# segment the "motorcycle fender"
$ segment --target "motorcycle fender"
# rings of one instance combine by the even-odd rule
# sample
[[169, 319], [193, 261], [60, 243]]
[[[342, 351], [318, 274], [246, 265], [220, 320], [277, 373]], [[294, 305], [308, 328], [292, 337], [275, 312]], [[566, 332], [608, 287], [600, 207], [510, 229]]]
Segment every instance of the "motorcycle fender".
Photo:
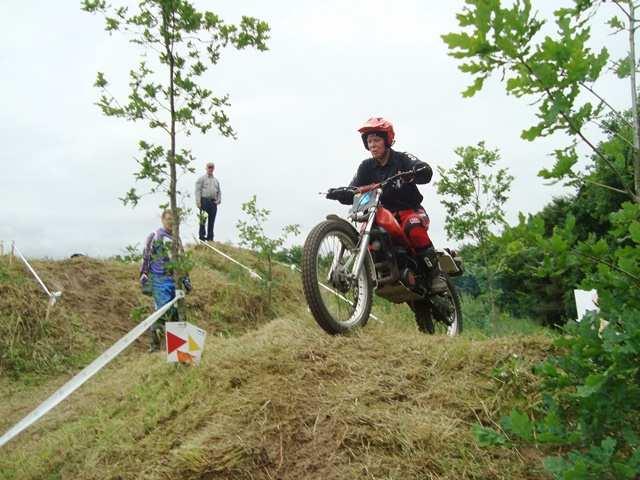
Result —
[[[326, 220], [336, 221], [341, 222], [351, 229], [355, 237], [359, 239], [360, 235], [352, 224], [335, 214], [331, 214], [326, 216]], [[375, 288], [377, 288], [377, 277], [375, 268], [370, 252], [367, 251], [365, 259], [368, 263], [370, 267], [370, 272], [371, 280]]]
[[328, 220], [340, 222], [347, 226], [350, 230], [352, 230], [354, 235], [359, 238], [359, 235], [357, 231], [353, 225], [346, 220], [339, 216], [334, 214], [330, 214], [326, 216], [326, 220]]

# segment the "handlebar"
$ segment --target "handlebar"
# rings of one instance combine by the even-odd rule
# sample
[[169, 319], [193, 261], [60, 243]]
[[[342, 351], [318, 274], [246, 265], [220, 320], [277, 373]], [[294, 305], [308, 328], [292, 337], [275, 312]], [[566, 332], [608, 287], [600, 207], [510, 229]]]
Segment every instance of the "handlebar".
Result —
[[[404, 179], [406, 183], [413, 181], [416, 173], [418, 173], [427, 168], [428, 167], [423, 166], [414, 170], [402, 171], [388, 178], [383, 181], [359, 187], [342, 187], [331, 189], [327, 193], [327, 198], [331, 198], [329, 196], [331, 192], [343, 192], [354, 195], [357, 194], [362, 194], [379, 188], [383, 188], [389, 184]], [[339, 197], [335, 197], [332, 199], [339, 199]]]
[[371, 184], [360, 187], [356, 187], [356, 192], [361, 194], [379, 188], [384, 188], [388, 184], [393, 182], [399, 179], [405, 178], [410, 175], [413, 175], [427, 168], [423, 166], [414, 170], [402, 171], [392, 176], [381, 182]]

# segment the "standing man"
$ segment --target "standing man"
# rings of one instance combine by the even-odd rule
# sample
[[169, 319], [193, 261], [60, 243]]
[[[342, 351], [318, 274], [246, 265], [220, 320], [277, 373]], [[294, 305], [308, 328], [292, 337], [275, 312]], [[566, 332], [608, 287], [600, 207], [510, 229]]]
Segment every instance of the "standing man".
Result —
[[[203, 241], [212, 241], [214, 237], [213, 230], [218, 206], [221, 202], [221, 191], [219, 182], [213, 175], [215, 168], [214, 163], [210, 162], [206, 166], [206, 174], [198, 179], [195, 186], [195, 194], [196, 204], [200, 212], [199, 239]], [[207, 219], [206, 221], [207, 225], [205, 236], [205, 212]]]

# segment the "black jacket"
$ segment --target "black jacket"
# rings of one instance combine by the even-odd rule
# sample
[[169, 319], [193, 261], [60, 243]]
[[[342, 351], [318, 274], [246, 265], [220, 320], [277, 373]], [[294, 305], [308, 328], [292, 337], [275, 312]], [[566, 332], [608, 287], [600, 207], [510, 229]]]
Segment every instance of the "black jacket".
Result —
[[433, 171], [429, 165], [410, 154], [398, 152], [391, 149], [391, 154], [389, 160], [385, 166], [379, 166], [373, 158], [366, 159], [360, 165], [355, 176], [349, 186], [358, 187], [380, 182], [402, 171], [408, 171], [420, 167], [427, 167], [415, 175], [415, 182], [403, 184], [400, 189], [386, 188], [381, 198], [381, 202], [384, 207], [392, 211], [407, 209], [416, 209], [420, 207], [423, 197], [415, 184], [426, 184], [432, 179]]

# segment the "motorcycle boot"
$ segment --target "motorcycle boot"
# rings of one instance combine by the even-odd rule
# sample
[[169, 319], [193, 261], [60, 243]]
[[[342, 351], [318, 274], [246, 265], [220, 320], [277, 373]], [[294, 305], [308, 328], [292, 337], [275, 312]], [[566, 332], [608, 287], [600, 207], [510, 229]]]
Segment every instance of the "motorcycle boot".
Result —
[[431, 246], [419, 253], [419, 255], [423, 260], [427, 268], [427, 283], [431, 292], [438, 294], [447, 292], [448, 288], [439, 266], [438, 255], [433, 246]]

